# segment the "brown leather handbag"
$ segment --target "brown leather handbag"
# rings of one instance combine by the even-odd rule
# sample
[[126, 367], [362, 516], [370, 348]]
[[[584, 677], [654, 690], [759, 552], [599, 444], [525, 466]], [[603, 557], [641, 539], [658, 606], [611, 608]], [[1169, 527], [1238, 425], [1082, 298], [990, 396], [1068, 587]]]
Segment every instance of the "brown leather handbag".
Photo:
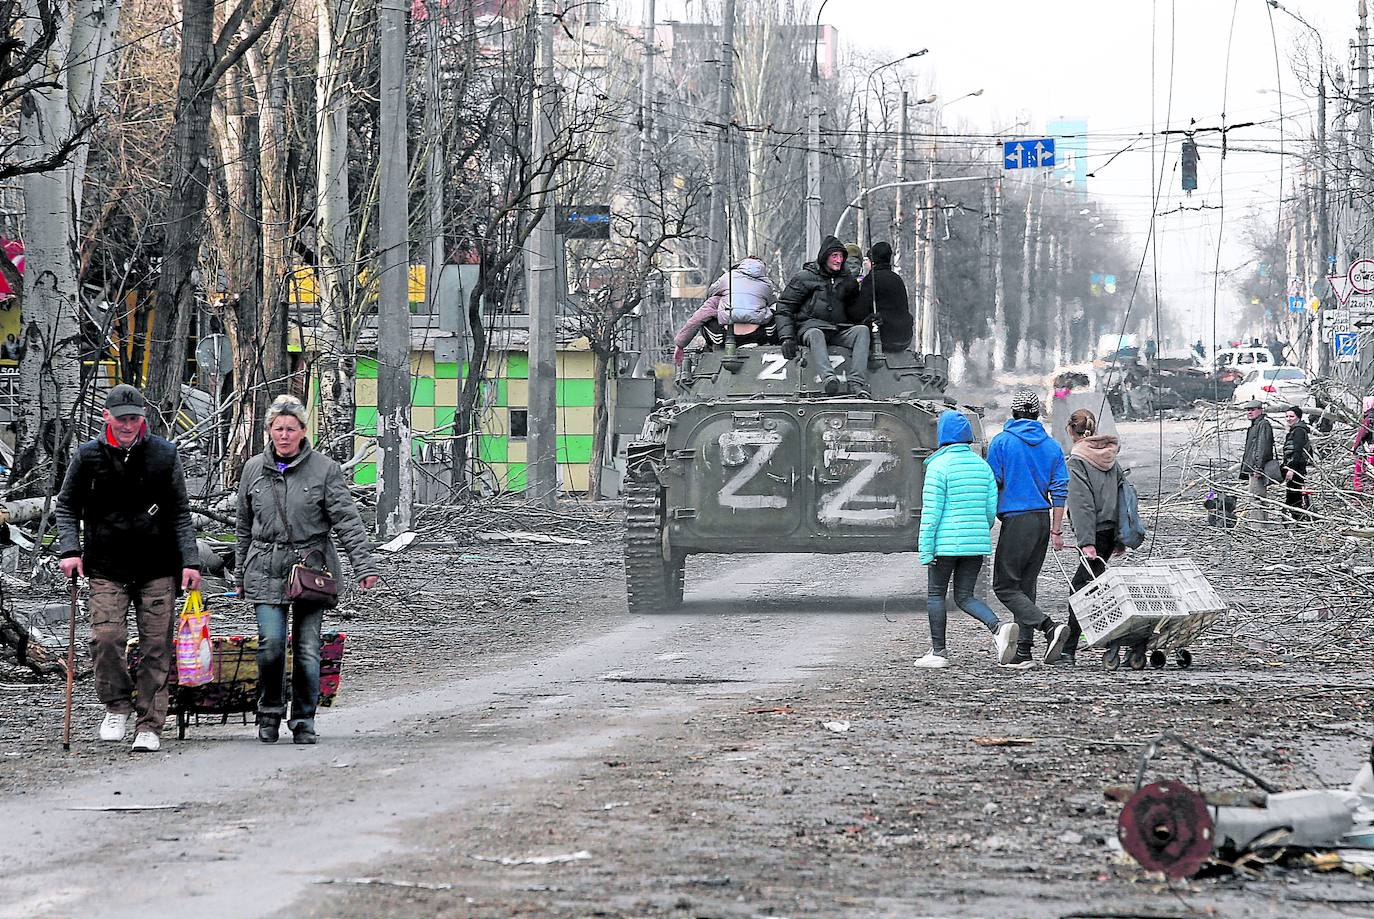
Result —
[[[326, 559], [322, 551], [315, 548], [302, 556], [294, 539], [282, 495], [274, 485], [272, 490], [276, 499], [282, 522], [292, 550], [296, 553], [298, 561], [290, 570], [286, 585], [285, 596], [287, 600], [324, 608], [336, 608], [339, 601], [337, 580], [327, 570]], [[320, 568], [308, 566], [308, 560], [315, 555], [320, 555]], [[282, 483], [284, 489], [285, 481], [283, 476]]]

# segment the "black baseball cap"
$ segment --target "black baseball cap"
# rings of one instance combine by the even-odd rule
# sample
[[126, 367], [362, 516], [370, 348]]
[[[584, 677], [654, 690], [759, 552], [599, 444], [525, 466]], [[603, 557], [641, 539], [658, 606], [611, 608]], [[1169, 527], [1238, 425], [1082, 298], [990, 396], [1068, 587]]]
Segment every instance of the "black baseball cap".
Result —
[[146, 416], [146, 402], [142, 393], [136, 388], [128, 384], [118, 384], [110, 389], [105, 399], [105, 409], [114, 417], [122, 417], [130, 415]]

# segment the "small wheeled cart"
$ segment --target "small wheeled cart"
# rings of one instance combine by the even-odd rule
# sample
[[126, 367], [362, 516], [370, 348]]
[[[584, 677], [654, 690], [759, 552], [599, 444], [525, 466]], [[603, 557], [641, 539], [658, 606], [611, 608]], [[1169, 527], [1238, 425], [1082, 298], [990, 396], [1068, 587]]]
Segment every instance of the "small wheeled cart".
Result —
[[[211, 638], [214, 677], [211, 682], [197, 686], [182, 686], [175, 683], [176, 673], [171, 674], [169, 713], [176, 718], [178, 740], [184, 739], [188, 728], [193, 722], [199, 723], [202, 716], [217, 717], [221, 724], [226, 723], [231, 715], [239, 715], [244, 724], [256, 710], [258, 675], [256, 656], [258, 640], [256, 636], [216, 636]], [[331, 706], [340, 684], [345, 632], [325, 632], [321, 638], [320, 685], [320, 708]], [[136, 675], [140, 660], [137, 639], [129, 642], [128, 659], [131, 672]], [[288, 642], [287, 673], [292, 665]], [[290, 686], [289, 678], [285, 690], [289, 701]]]
[[1104, 650], [1104, 667], [1113, 672], [1125, 664], [1131, 669], [1164, 668], [1172, 651], [1177, 667], [1186, 668], [1192, 665], [1191, 643], [1226, 612], [1226, 607], [1194, 561], [1188, 559], [1158, 560], [1144, 565], [1109, 568], [1068, 599], [1089, 646]]

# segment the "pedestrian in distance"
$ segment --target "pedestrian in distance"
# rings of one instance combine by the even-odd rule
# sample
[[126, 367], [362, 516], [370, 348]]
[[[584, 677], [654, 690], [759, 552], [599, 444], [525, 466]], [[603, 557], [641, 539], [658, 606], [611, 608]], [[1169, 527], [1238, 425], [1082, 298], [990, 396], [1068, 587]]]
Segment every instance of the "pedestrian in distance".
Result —
[[[87, 577], [90, 585], [91, 648], [96, 694], [106, 711], [97, 735], [102, 742], [120, 742], [125, 738], [130, 718], [136, 716], [133, 752], [157, 752], [169, 705], [178, 588], [199, 590], [202, 578], [181, 460], [174, 444], [148, 432], [145, 397], [133, 386], [118, 383], [107, 394], [102, 415], [106, 427], [99, 438], [80, 445], [68, 469], [56, 503], [59, 564], [65, 577]], [[128, 609], [133, 604], [141, 658], [136, 686], [127, 665]]]
[[1365, 396], [1362, 401], [1362, 413], [1355, 438], [1351, 448], [1354, 454], [1354, 468], [1352, 478], [1352, 484], [1355, 491], [1362, 493], [1365, 489], [1365, 477], [1371, 461], [1371, 452], [1374, 452], [1374, 396]]
[[1057, 623], [1036, 604], [1038, 580], [1052, 536], [1057, 549], [1062, 547], [1062, 525], [1069, 477], [1062, 450], [1039, 420], [1042, 405], [1036, 392], [1022, 387], [1012, 395], [1012, 418], [990, 444], [987, 459], [999, 487], [997, 515], [1002, 524], [994, 559], [993, 590], [999, 601], [1011, 611], [1019, 628], [1018, 648], [1008, 667], [1027, 669], [1035, 665], [1032, 656], [1035, 633], [1040, 631], [1046, 638], [1045, 664], [1057, 661], [1068, 638], [1069, 626]]
[[947, 595], [952, 580], [956, 605], [984, 625], [992, 634], [994, 655], [999, 665], [1011, 662], [1020, 630], [1014, 622], [1002, 623], [985, 602], [976, 596], [975, 586], [986, 556], [992, 552], [991, 528], [996, 519], [998, 496], [996, 481], [987, 462], [970, 448], [974, 433], [966, 417], [957, 411], [945, 410], [937, 419], [938, 450], [925, 461], [918, 554], [928, 574], [927, 610], [933, 650], [915, 662], [917, 668], [946, 668], [950, 660], [946, 649]]
[[1312, 456], [1310, 431], [1298, 406], [1290, 406], [1285, 411], [1286, 430], [1283, 448], [1282, 468], [1285, 487], [1285, 501], [1290, 519], [1296, 522], [1310, 516], [1307, 507], [1307, 497], [1304, 487]]
[[293, 663], [290, 678], [290, 729], [296, 744], [316, 744], [315, 717], [319, 699], [321, 634], [325, 607], [287, 597], [291, 569], [298, 564], [323, 564], [339, 584], [343, 580], [333, 536], [343, 545], [362, 590], [374, 588], [379, 577], [364, 525], [338, 462], [312, 448], [307, 437], [308, 416], [303, 404], [289, 394], [275, 398], [266, 415], [268, 446], [244, 466], [238, 494], [236, 564], [239, 595], [254, 604], [258, 628], [258, 739], [265, 743], [277, 742], [281, 720], [287, 715], [285, 649], [289, 620]]
[[1257, 524], [1264, 525], [1268, 520], [1268, 513], [1265, 504], [1267, 500], [1267, 486], [1270, 475], [1270, 464], [1275, 462], [1273, 430], [1265, 413], [1263, 403], [1252, 399], [1243, 406], [1250, 423], [1247, 430], [1240, 468], [1240, 479], [1247, 484], [1249, 493], [1254, 500], [1254, 518]]
[[911, 347], [913, 338], [913, 318], [910, 312], [906, 288], [901, 278], [892, 269], [892, 249], [889, 243], [880, 240], [872, 246], [869, 253], [871, 266], [861, 283], [850, 314], [851, 321], [877, 327], [880, 332], [882, 351], [892, 353], [904, 351]]
[[853, 323], [849, 317], [850, 308], [858, 293], [858, 284], [845, 267], [846, 249], [836, 237], [828, 236], [822, 243], [815, 261], [806, 263], [801, 271], [790, 280], [778, 300], [776, 317], [783, 354], [789, 361], [797, 356], [798, 338], [809, 350], [811, 364], [820, 377], [825, 393], [832, 396], [841, 393], [842, 384], [831, 363], [827, 346], [834, 345], [850, 349], [851, 355], [847, 375], [850, 393], [868, 395], [867, 372], [871, 335], [868, 325]]
[[[1118, 541], [1118, 496], [1123, 473], [1118, 463], [1119, 441], [1115, 436], [1097, 433], [1097, 418], [1089, 409], [1079, 409], [1071, 414], [1066, 427], [1073, 445], [1066, 463], [1069, 477], [1066, 507], [1076, 546], [1081, 558], [1071, 582], [1072, 591], [1077, 592], [1106, 570], [1108, 559], [1126, 550]], [[1059, 662], [1073, 665], [1082, 632], [1076, 616], [1070, 611], [1068, 619], [1069, 633]], [[1056, 542], [1056, 550], [1063, 547], [1061, 536]]]

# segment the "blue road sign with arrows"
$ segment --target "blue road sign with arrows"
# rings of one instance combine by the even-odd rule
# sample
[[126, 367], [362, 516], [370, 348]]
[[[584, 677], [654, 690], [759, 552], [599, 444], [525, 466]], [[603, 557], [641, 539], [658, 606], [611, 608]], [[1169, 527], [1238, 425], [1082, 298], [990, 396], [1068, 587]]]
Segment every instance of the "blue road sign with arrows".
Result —
[[1358, 356], [1358, 335], [1354, 332], [1334, 332], [1333, 337], [1334, 350], [1336, 358], [1353, 358]]
[[1055, 140], [1051, 138], [1040, 138], [1004, 142], [1004, 167], [1009, 170], [1014, 169], [1052, 167], [1056, 166], [1055, 153]]

